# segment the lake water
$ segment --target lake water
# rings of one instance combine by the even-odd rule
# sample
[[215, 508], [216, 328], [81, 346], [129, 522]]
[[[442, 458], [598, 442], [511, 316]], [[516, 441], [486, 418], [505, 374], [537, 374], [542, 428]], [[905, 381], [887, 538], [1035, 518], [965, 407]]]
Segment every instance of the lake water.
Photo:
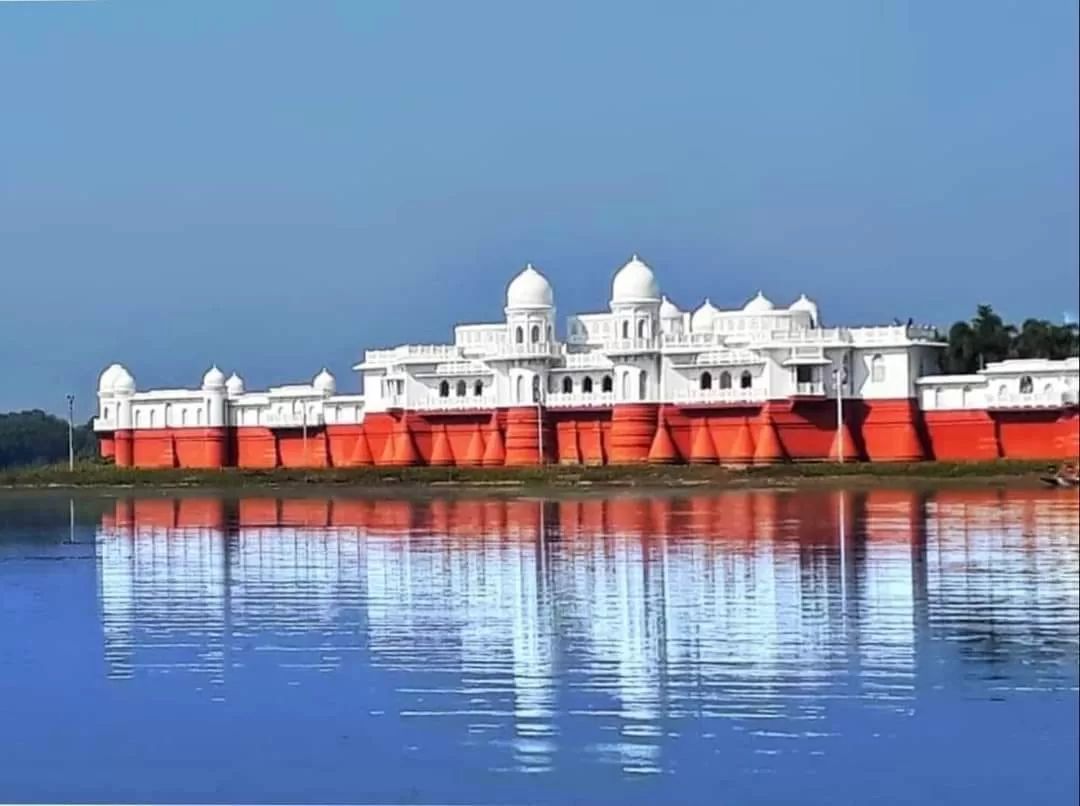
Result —
[[1075, 490], [875, 490], [865, 491], [738, 492], [677, 497], [378, 500], [355, 498], [6, 495], [0, 504], [0, 800], [21, 801], [561, 804], [1076, 804], [1080, 649], [1080, 510]]

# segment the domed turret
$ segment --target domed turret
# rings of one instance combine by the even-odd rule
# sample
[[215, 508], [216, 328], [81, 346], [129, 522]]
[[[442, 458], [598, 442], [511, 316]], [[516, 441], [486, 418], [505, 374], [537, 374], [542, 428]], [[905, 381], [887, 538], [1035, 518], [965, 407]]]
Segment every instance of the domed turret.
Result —
[[544, 309], [553, 307], [554, 301], [553, 289], [549, 281], [529, 263], [525, 269], [512, 280], [508, 286], [506, 297], [506, 308], [511, 309], [525, 310], [532, 309]]
[[660, 302], [659, 286], [652, 269], [635, 254], [613, 277], [611, 304]]
[[774, 304], [759, 290], [754, 298], [752, 299], [744, 306], [743, 311], [747, 313], [763, 313], [775, 310]]
[[681, 310], [664, 295], [661, 300], [661, 305], [659, 311], [660, 317], [665, 320], [674, 319], [681, 319], [683, 314]]
[[119, 394], [129, 395], [134, 393], [136, 389], [134, 378], [123, 365], [119, 365], [113, 378], [112, 389], [114, 393]]
[[116, 379], [119, 373], [123, 372], [124, 368], [119, 363], [114, 363], [104, 370], [99, 379], [98, 390], [99, 394], [109, 394], [113, 392]]
[[205, 390], [224, 390], [226, 383], [226, 378], [223, 372], [214, 364], [206, 373], [203, 377], [202, 382], [202, 388]]
[[794, 312], [803, 312], [808, 313], [811, 317], [812, 321], [816, 324], [818, 319], [818, 308], [815, 302], [809, 299], [805, 294], [801, 294], [798, 300], [797, 300], [789, 306], [789, 311]]
[[336, 392], [336, 381], [333, 375], [324, 367], [315, 377], [312, 383], [313, 387], [322, 394], [328, 396], [333, 396]]
[[691, 330], [696, 333], [711, 332], [714, 326], [715, 321], [719, 314], [718, 310], [707, 297], [703, 304], [692, 314], [691, 321]]
[[226, 382], [226, 392], [231, 397], [235, 397], [243, 395], [245, 391], [244, 383], [241, 377], [234, 372], [230, 376]]

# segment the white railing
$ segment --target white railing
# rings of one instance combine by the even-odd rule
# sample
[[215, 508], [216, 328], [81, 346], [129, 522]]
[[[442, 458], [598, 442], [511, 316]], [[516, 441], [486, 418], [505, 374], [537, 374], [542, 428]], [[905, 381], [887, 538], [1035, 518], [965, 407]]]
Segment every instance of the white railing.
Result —
[[733, 388], [731, 389], [711, 389], [705, 390], [697, 389], [677, 391], [672, 396], [674, 403], [728, 403], [761, 402], [767, 399], [767, 391], [763, 388], [753, 388], [747, 389]]
[[434, 411], [447, 411], [494, 408], [497, 404], [496, 396], [490, 394], [474, 395], [470, 394], [463, 396], [443, 397], [433, 396], [418, 402], [410, 402], [408, 407], [419, 410]]
[[765, 359], [758, 353], [746, 350], [728, 350], [724, 351], [716, 351], [700, 354], [696, 359], [695, 363], [700, 366], [732, 366], [759, 365], [765, 363]]
[[590, 369], [603, 370], [613, 368], [613, 362], [607, 356], [602, 353], [590, 352], [591, 353], [571, 354], [567, 354], [563, 356], [565, 369]]
[[987, 408], [1048, 408], [1066, 406], [1070, 404], [1067, 394], [1060, 391], [1045, 393], [1032, 393], [1028, 394], [1010, 393], [1005, 395], [989, 396], [987, 402]]
[[459, 347], [452, 345], [404, 345], [393, 348], [387, 349], [366, 350], [364, 354], [364, 362], [383, 363], [417, 361], [449, 361], [461, 359], [461, 352]]
[[572, 392], [570, 393], [547, 393], [544, 403], [549, 408], [570, 407], [605, 407], [615, 405], [615, 396], [613, 392], [586, 393], [582, 392]]
[[824, 382], [800, 382], [796, 384], [796, 395], [801, 396], [821, 396], [825, 395], [825, 391]]
[[437, 365], [434, 374], [439, 375], [487, 375], [492, 373], [492, 370], [484, 363], [480, 361], [457, 361], [453, 362], [445, 362]]
[[259, 417], [260, 425], [270, 428], [297, 428], [322, 426], [324, 419], [321, 409], [320, 411], [310, 411], [305, 414], [291, 411], [282, 412], [270, 411], [261, 412]]
[[662, 345], [671, 348], [700, 348], [714, 346], [723, 344], [723, 338], [712, 332], [706, 333], [663, 334], [661, 338]]
[[627, 339], [614, 339], [603, 342], [603, 348], [610, 352], [619, 353], [656, 351], [659, 347], [659, 342], [654, 338], [631, 338]]

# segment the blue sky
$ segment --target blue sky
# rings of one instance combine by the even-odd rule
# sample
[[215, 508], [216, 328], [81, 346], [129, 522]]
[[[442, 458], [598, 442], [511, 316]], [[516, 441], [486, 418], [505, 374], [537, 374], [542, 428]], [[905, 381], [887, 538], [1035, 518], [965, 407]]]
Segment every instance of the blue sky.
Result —
[[708, 296], [718, 304], [739, 305], [759, 288], [781, 303], [807, 292], [831, 322], [862, 323], [904, 318], [947, 323], [990, 301], [1008, 318], [1061, 317], [1078, 298], [1078, 10], [1074, 0], [905, 2], [480, 2], [180, 1], [99, 0], [82, 3], [0, 3], [0, 365], [11, 382], [0, 385], [0, 409], [35, 406], [60, 411], [70, 390], [88, 417], [97, 374], [112, 360], [126, 362], [142, 386], [195, 384], [210, 362], [243, 373], [250, 387], [307, 379], [326, 363], [352, 391], [351, 365], [367, 347], [449, 338], [453, 322], [499, 319], [506, 282], [528, 260], [554, 282], [559, 316], [605, 306], [612, 272], [635, 250], [655, 267], [664, 291], [686, 309]]

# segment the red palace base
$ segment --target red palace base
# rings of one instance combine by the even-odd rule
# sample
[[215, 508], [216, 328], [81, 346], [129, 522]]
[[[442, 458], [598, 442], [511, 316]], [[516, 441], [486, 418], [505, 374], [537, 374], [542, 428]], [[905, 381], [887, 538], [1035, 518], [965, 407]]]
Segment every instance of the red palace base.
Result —
[[835, 407], [831, 401], [781, 400], [752, 405], [688, 405], [622, 404], [606, 409], [540, 409], [530, 407], [458, 412], [389, 412], [368, 414], [362, 425], [329, 425], [305, 430], [254, 427], [150, 429], [99, 434], [100, 452], [118, 465], [151, 468], [298, 468], [425, 465], [455, 467], [533, 466], [542, 462], [581, 465], [653, 463], [715, 463], [738, 466], [837, 459], [887, 462], [1016, 459], [1075, 460], [1080, 454], [1080, 418], [1076, 409], [920, 412], [915, 400], [845, 401], [845, 426], [838, 431]]

